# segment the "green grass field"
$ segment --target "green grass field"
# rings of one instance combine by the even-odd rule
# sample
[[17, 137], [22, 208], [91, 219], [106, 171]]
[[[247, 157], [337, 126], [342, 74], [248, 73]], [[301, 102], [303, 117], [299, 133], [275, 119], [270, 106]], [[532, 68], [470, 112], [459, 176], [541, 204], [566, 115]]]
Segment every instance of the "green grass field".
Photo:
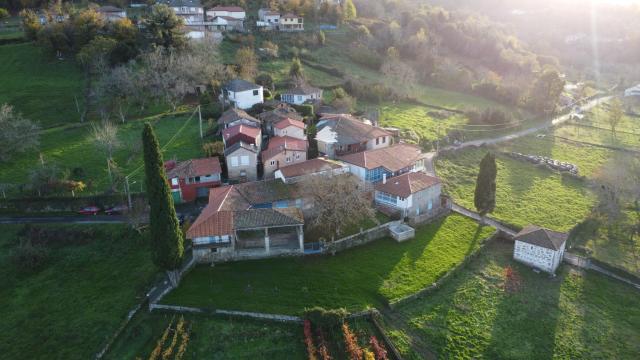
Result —
[[[387, 327], [406, 359], [420, 359], [419, 352], [413, 352], [409, 346], [412, 341], [420, 342], [439, 358], [462, 359], [636, 359], [640, 349], [640, 297], [637, 290], [627, 285], [594, 273], [580, 271], [563, 264], [556, 278], [534, 273], [531, 269], [511, 260], [512, 243], [496, 243], [488, 246], [478, 258], [471, 262], [468, 268], [432, 295], [398, 308], [396, 316], [387, 318]], [[520, 277], [520, 285], [517, 291], [505, 291], [505, 269], [510, 265]]]
[[117, 328], [133, 305], [142, 299], [156, 273], [156, 268], [152, 265], [146, 242], [142, 237], [120, 225], [103, 225], [97, 226], [79, 225], [74, 228], [92, 229], [95, 236], [88, 238], [86, 244], [50, 246], [50, 258], [44, 269], [36, 273], [23, 273], [18, 271], [10, 260], [10, 255], [16, 246], [16, 235], [22, 226], [12, 225], [2, 225], [0, 235], [0, 331], [0, 352], [5, 359], [85, 359], [93, 357], [106, 340]]
[[[498, 173], [497, 180], [496, 208], [492, 216], [507, 223], [522, 227], [528, 224], [535, 224], [559, 231], [568, 231], [588, 216], [596, 201], [595, 197], [580, 180], [562, 176], [545, 168], [538, 168], [531, 164], [502, 156], [497, 156]], [[446, 192], [450, 194], [455, 201], [466, 207], [473, 209], [474, 189], [480, 161], [488, 150], [480, 148], [465, 150], [439, 158], [435, 170], [445, 183]]]
[[13, 106], [26, 117], [37, 122], [44, 127], [60, 124], [78, 122], [79, 116], [76, 111], [74, 96], [80, 97], [83, 84], [83, 78], [80, 70], [72, 60], [68, 59], [61, 61], [46, 53], [33, 44], [25, 43], [24, 44], [6, 45], [0, 46], [0, 98], [0, 103], [7, 103]]
[[476, 249], [484, 238], [491, 234], [492, 228], [480, 228], [472, 221], [457, 215], [453, 215], [416, 230], [416, 239], [400, 244], [388, 238], [332, 256], [259, 260], [232, 263], [218, 264], [214, 267], [200, 265], [188, 274], [179, 287], [163, 299], [163, 303], [179, 305], [290, 314], [300, 314], [305, 308], [318, 305], [330, 308], [344, 307], [350, 310], [361, 310], [367, 307], [380, 306], [389, 300], [397, 299], [415, 292], [432, 283]]
[[[83, 179], [90, 186], [86, 191], [87, 193], [104, 191], [110, 187], [106, 162], [106, 155], [97, 148], [91, 137], [91, 126], [87, 123], [43, 130], [39, 151], [23, 154], [4, 165], [0, 175], [0, 182], [4, 183], [19, 184], [27, 182], [29, 171], [39, 164], [41, 154], [46, 162], [52, 162], [58, 164], [61, 168], [71, 170], [78, 167], [83, 168], [85, 175]], [[197, 116], [190, 117], [189, 113], [181, 116], [153, 117], [148, 119], [153, 125], [163, 147], [165, 159], [176, 158], [180, 160], [203, 156]], [[129, 174], [142, 166], [142, 156], [141, 137], [144, 121], [137, 120], [118, 125], [118, 137], [122, 146], [115, 152], [114, 159], [124, 174]], [[140, 191], [136, 186], [141, 186], [144, 172], [141, 168], [131, 179], [138, 184], [132, 186], [132, 191]]]
[[[305, 357], [306, 351], [304, 346], [302, 325], [265, 322], [199, 315], [185, 317], [190, 327], [191, 332], [185, 359], [227, 359], [232, 358], [239, 359], [301, 359]], [[112, 349], [107, 355], [105, 359], [125, 359], [148, 358], [160, 337], [173, 318], [174, 314], [153, 313], [144, 312], [135, 318], [115, 344]]]

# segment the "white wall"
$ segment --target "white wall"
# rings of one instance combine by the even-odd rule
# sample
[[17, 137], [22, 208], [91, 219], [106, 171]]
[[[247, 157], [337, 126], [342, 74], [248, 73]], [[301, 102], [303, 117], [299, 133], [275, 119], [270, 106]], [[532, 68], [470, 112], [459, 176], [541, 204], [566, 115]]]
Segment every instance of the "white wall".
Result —
[[303, 129], [300, 128], [295, 126], [289, 126], [283, 129], [274, 128], [274, 132], [275, 136], [284, 137], [284, 136], [288, 136], [299, 139], [303, 140], [307, 139]]
[[556, 251], [527, 243], [516, 240], [514, 246], [514, 259], [535, 267], [550, 273], [554, 273], [562, 258], [564, 251], [565, 243], [559, 251]]
[[392, 141], [390, 136], [379, 137], [378, 143], [376, 143], [376, 139], [369, 140], [367, 143], [367, 150], [371, 150], [376, 149], [385, 148], [390, 146]]
[[235, 102], [236, 106], [241, 109], [249, 109], [256, 104], [263, 103], [263, 87], [258, 87], [260, 88], [255, 90], [259, 93], [254, 96], [254, 90], [242, 91], [243, 92], [235, 92], [229, 91], [228, 100]]

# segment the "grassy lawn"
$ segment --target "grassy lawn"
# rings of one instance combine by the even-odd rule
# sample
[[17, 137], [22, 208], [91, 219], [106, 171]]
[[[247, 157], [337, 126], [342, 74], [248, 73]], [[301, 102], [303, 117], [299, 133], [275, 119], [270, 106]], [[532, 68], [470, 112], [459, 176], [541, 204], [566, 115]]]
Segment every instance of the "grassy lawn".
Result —
[[[498, 243], [490, 245], [460, 276], [454, 278], [436, 293], [397, 309], [399, 315], [387, 322], [396, 343], [407, 359], [420, 359], [407, 345], [417, 339], [440, 358], [473, 359], [636, 359], [640, 349], [640, 297], [638, 291], [627, 285], [594, 273], [580, 271], [563, 264], [556, 278], [534, 273], [531, 269], [511, 260], [512, 244]], [[505, 291], [505, 269], [510, 265], [520, 277], [520, 288], [515, 291]]]
[[[259, 65], [260, 72], [270, 74], [276, 84], [282, 83], [290, 79], [289, 72], [291, 61], [288, 59], [275, 59], [268, 61], [261, 61]], [[343, 82], [343, 80], [337, 77], [303, 64], [303, 71], [306, 78], [310, 84], [319, 87], [328, 87], [337, 85]]]
[[594, 258], [626, 270], [640, 277], [640, 237], [631, 238], [629, 229], [635, 222], [636, 214], [629, 210], [621, 212], [620, 216], [612, 219], [602, 216], [594, 215], [581, 224], [576, 230], [570, 239], [570, 243], [576, 253], [581, 251]]
[[332, 256], [259, 260], [196, 267], [183, 281], [179, 288], [170, 293], [162, 302], [169, 304], [289, 314], [300, 314], [306, 307], [321, 306], [331, 308], [344, 307], [350, 310], [360, 310], [367, 307], [380, 306], [388, 300], [394, 300], [417, 291], [435, 281], [447, 271], [460, 262], [480, 245], [481, 240], [489, 236], [492, 228], [480, 228], [472, 221], [457, 215], [451, 216], [416, 230], [416, 239], [400, 244], [388, 238]]
[[[596, 201], [595, 197], [580, 180], [570, 178], [534, 165], [502, 156], [497, 156], [498, 169], [496, 201], [496, 208], [492, 215], [498, 219], [520, 227], [532, 223], [559, 231], [567, 231], [587, 217]], [[448, 193], [463, 206], [474, 209], [473, 200], [476, 179], [480, 161], [487, 151], [486, 149], [469, 149], [438, 158], [436, 171], [443, 180]]]
[[76, 111], [74, 96], [80, 96], [83, 81], [81, 71], [72, 60], [68, 59], [61, 61], [44, 52], [33, 44], [25, 43], [24, 44], [6, 45], [0, 46], [0, 97], [0, 103], [8, 103], [12, 105], [26, 117], [32, 120], [39, 122], [41, 126], [46, 127], [58, 124], [79, 121], [79, 116]]
[[380, 125], [399, 128], [409, 133], [404, 136], [413, 139], [437, 140], [439, 133], [440, 137], [445, 135], [448, 127], [461, 124], [465, 124], [468, 121], [464, 115], [455, 114], [445, 119], [438, 119], [433, 117], [429, 113], [437, 112], [437, 110], [423, 106], [413, 104], [401, 103], [396, 104], [386, 103], [380, 107], [381, 114], [380, 121]]
[[[146, 243], [140, 236], [119, 225], [82, 226], [82, 229], [91, 229], [95, 234], [84, 244], [50, 245], [50, 258], [43, 269], [35, 273], [20, 273], [10, 260], [10, 254], [16, 246], [16, 235], [22, 226], [2, 225], [0, 235], [0, 316], [3, 320], [0, 324], [0, 333], [4, 334], [0, 346], [0, 351], [6, 359], [86, 359], [94, 356], [105, 341], [116, 329], [134, 304], [140, 301], [156, 272], [156, 267], [152, 265]], [[66, 229], [80, 229], [80, 226], [67, 226]]]
[[[306, 351], [304, 346], [302, 325], [255, 321], [200, 315], [184, 317], [190, 327], [191, 331], [185, 359], [239, 359], [300, 359], [305, 357]], [[174, 314], [155, 313], [151, 314], [144, 312], [135, 318], [115, 344], [111, 351], [107, 354], [106, 359], [125, 359], [148, 358], [162, 334], [173, 318]]]
[[[26, 182], [31, 169], [39, 164], [39, 157], [41, 153], [45, 161], [55, 163], [65, 169], [71, 170], [78, 167], [83, 169], [85, 174], [83, 179], [90, 187], [86, 193], [104, 191], [110, 186], [106, 163], [106, 155], [97, 148], [91, 139], [91, 126], [87, 123], [44, 130], [41, 137], [41, 143], [39, 151], [21, 155], [5, 165], [0, 173], [0, 182], [5, 183], [20, 184]], [[154, 117], [149, 119], [153, 124], [164, 152], [165, 160], [175, 157], [179, 160], [203, 156], [197, 116], [189, 117], [190, 113], [185, 115], [168, 117]], [[144, 121], [131, 121], [118, 125], [118, 135], [121, 146], [115, 153], [115, 161], [121, 168], [124, 174], [129, 174], [142, 165], [142, 158], [141, 137]], [[139, 184], [132, 185], [132, 191], [140, 191], [137, 187], [142, 185], [143, 172], [141, 168], [131, 179]]]

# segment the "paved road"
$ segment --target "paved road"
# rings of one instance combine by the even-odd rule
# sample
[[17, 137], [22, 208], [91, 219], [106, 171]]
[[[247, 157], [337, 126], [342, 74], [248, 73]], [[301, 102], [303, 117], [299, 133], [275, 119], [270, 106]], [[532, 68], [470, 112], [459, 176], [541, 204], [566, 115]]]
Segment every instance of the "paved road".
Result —
[[[494, 144], [509, 141], [521, 137], [527, 136], [548, 128], [559, 125], [571, 119], [571, 114], [566, 114], [547, 121], [531, 128], [525, 129], [508, 135], [492, 138], [475, 140], [462, 143], [456, 146], [453, 145], [442, 148], [441, 150], [459, 150], [468, 147]], [[580, 107], [581, 111], [587, 111], [613, 98], [613, 96], [605, 96], [591, 101]]]
[[98, 215], [96, 216], [37, 216], [31, 217], [27, 216], [13, 217], [0, 217], [0, 224], [16, 224], [39, 223], [57, 223], [80, 224], [92, 224], [115, 223], [124, 223], [127, 219], [123, 216], [116, 216]]

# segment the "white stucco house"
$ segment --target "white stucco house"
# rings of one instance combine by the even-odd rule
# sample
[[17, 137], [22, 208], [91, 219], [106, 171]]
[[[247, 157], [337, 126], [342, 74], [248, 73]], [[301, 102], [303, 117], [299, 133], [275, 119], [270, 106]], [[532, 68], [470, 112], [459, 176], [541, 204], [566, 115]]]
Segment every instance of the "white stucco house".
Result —
[[205, 26], [204, 9], [200, 0], [158, 0], [156, 4], [164, 4], [170, 7], [178, 17], [183, 18], [187, 37], [191, 39], [203, 39], [206, 35]]
[[245, 20], [246, 16], [246, 12], [242, 7], [236, 6], [217, 6], [207, 10], [207, 16], [212, 17], [222, 16], [223, 17], [229, 17], [241, 20]]
[[263, 8], [258, 11], [258, 20], [256, 24], [258, 28], [261, 28], [270, 30], [279, 28], [280, 21], [281, 15], [279, 12], [273, 11], [267, 8]]
[[423, 172], [410, 172], [399, 176], [388, 179], [384, 176], [383, 181], [375, 185], [375, 194], [374, 198], [376, 205], [388, 207], [399, 212], [403, 218], [407, 217], [411, 218], [419, 216], [431, 215], [435, 215], [439, 212], [441, 205], [441, 195], [442, 185], [439, 178], [428, 175]]
[[239, 79], [235, 79], [230, 81], [222, 87], [222, 93], [220, 96], [220, 100], [224, 103], [228, 103], [235, 107], [242, 109], [250, 109], [253, 105], [264, 103], [263, 91], [263, 87], [247, 81]]
[[624, 95], [626, 97], [640, 97], [640, 84], [633, 87], [629, 88], [625, 90]]
[[272, 127], [273, 129], [273, 135], [277, 137], [282, 137], [287, 136], [302, 140], [307, 140], [307, 137], [305, 133], [305, 126], [304, 122], [297, 120], [287, 118], [275, 123]]
[[554, 231], [533, 225], [528, 225], [515, 236], [514, 254], [513, 255], [515, 260], [549, 273], [554, 275], [556, 270], [563, 258], [567, 238], [567, 234]]
[[291, 104], [300, 105], [309, 102], [313, 103], [318, 101], [322, 99], [322, 95], [323, 93], [322, 89], [316, 88], [306, 84], [302, 84], [300, 85], [286, 90], [281, 93], [281, 101]]
[[348, 114], [329, 114], [321, 117], [316, 125], [317, 129], [316, 139], [318, 144], [318, 149], [320, 153], [331, 158], [364, 151], [389, 147], [393, 143], [393, 138], [391, 133], [381, 128], [374, 126], [369, 122], [361, 119], [356, 118]]

